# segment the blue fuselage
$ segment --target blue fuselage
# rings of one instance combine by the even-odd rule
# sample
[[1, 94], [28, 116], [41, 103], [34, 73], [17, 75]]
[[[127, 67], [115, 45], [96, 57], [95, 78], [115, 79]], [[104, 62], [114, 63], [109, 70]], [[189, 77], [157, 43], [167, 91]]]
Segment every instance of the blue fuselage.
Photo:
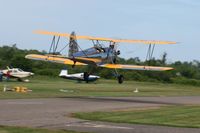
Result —
[[102, 59], [102, 62], [110, 62], [110, 61], [114, 56], [114, 50], [108, 47], [103, 48], [99, 47], [92, 47], [85, 50], [81, 51], [79, 51], [73, 54], [73, 57], [80, 57], [91, 58], [95, 58]]

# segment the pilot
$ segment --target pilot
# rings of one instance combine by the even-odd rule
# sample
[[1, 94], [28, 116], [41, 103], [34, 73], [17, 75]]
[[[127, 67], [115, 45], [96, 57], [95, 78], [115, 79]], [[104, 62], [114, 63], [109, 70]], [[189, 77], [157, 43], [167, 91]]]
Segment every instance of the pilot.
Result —
[[105, 52], [105, 49], [101, 47], [96, 47], [97, 52], [101, 53], [99, 52]]
[[113, 49], [114, 49], [114, 45], [112, 44], [111, 43], [109, 47]]

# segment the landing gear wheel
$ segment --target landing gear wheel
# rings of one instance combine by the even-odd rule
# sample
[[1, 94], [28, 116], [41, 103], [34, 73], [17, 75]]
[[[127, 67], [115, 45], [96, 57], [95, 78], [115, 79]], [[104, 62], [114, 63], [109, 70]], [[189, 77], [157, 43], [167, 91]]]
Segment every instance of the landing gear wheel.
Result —
[[121, 84], [122, 84], [124, 80], [124, 76], [122, 75], [120, 75], [116, 78], [118, 79], [118, 83]]
[[89, 81], [89, 73], [88, 72], [84, 72], [84, 73], [83, 77], [85, 82], [88, 83]]
[[18, 82], [22, 82], [23, 80], [19, 78], [17, 80]]

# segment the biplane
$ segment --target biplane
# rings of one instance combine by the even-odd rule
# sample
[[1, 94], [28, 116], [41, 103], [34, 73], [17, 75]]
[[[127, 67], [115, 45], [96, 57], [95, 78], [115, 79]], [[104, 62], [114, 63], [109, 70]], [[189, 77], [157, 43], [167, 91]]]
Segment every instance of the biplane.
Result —
[[[146, 44], [148, 45], [148, 49], [147, 56], [149, 59], [152, 58], [153, 53], [155, 45], [160, 44], [176, 44], [176, 42], [172, 41], [167, 41], [145, 40], [140, 40], [120, 39], [106, 38], [98, 37], [86, 36], [76, 35], [73, 31], [71, 34], [65, 33], [59, 33], [55, 32], [43, 31], [39, 30], [41, 31], [35, 31], [35, 33], [39, 34], [52, 35], [53, 37], [51, 45], [49, 51], [49, 53], [45, 55], [33, 54], [26, 55], [26, 57], [24, 58], [36, 60], [46, 61], [70, 65], [74, 67], [78, 65], [88, 65], [96, 67], [100, 67], [105, 68], [114, 69], [115, 74], [118, 81], [118, 83], [123, 83], [124, 77], [124, 76], [118, 73], [116, 69], [140, 70], [151, 71], [166, 71], [174, 69], [170, 67], [151, 66], [147, 65], [138, 65], [118, 64], [117, 61], [117, 56], [120, 55], [120, 50], [117, 49], [117, 44], [122, 43], [127, 43]], [[87, 49], [82, 50], [79, 44], [78, 46], [77, 39], [84, 39], [89, 40], [92, 42], [93, 46]], [[61, 37], [65, 37], [69, 38], [69, 43], [64, 46], [60, 51], [57, 51], [60, 38]], [[68, 55], [69, 56], [60, 54], [60, 53], [65, 47], [69, 46], [69, 50]], [[87, 81], [90, 74], [89, 72], [84, 72], [84, 80]]]

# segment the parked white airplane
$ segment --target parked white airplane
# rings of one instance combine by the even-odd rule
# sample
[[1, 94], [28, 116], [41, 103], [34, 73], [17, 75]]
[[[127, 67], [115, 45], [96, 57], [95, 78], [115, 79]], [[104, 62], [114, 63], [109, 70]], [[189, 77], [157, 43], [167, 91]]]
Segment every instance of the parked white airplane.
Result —
[[24, 80], [22, 79], [26, 78], [30, 76], [32, 76], [35, 74], [30, 72], [24, 71], [22, 69], [18, 68], [11, 68], [7, 67], [7, 69], [3, 70], [2, 71], [4, 76], [10, 78], [10, 77], [13, 78], [17, 78], [19, 82], [20, 81], [27, 81], [29, 80]]
[[63, 71], [62, 69], [59, 75], [61, 77], [67, 79], [81, 81], [86, 81], [87, 83], [91, 81], [95, 81], [101, 77], [94, 75], [89, 75], [89, 74], [85, 72], [83, 73], [69, 74], [68, 75], [68, 70], [67, 69], [63, 69]]

